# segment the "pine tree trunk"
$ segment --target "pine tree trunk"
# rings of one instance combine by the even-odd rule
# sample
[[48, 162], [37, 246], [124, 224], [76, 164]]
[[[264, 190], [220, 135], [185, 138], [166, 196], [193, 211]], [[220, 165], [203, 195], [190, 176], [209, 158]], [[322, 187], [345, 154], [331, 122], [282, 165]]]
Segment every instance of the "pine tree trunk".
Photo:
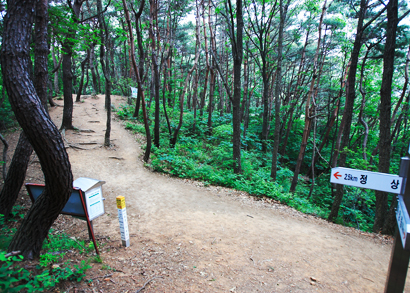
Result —
[[[391, 101], [392, 83], [394, 71], [394, 59], [396, 40], [396, 34], [398, 22], [398, 0], [390, 0], [387, 6], [387, 21], [386, 40], [383, 58], [383, 71], [382, 82], [380, 92], [380, 118], [379, 147], [380, 145], [378, 172], [385, 173], [389, 173], [390, 165], [391, 139], [391, 112], [392, 108]], [[374, 232], [378, 232], [384, 225], [388, 210], [388, 198], [386, 192], [375, 191], [376, 203], [375, 219], [373, 229]], [[394, 197], [392, 201], [396, 201]]]
[[[61, 129], [74, 129], [72, 123], [73, 101], [73, 73], [72, 65], [73, 49], [75, 44], [73, 40], [75, 37], [76, 32], [74, 28], [70, 27], [63, 43], [63, 49], [62, 47], [63, 54], [62, 58], [63, 58], [62, 64], [63, 70], [63, 82], [64, 102], [63, 117], [62, 122]], [[72, 6], [72, 18], [74, 22], [78, 22], [80, 11], [81, 6], [84, 1], [75, 0]]]
[[[357, 31], [353, 48], [351, 55], [351, 60], [346, 88], [346, 104], [341, 123], [339, 132], [343, 130], [343, 137], [340, 148], [343, 149], [348, 146], [353, 111], [354, 101], [356, 96], [355, 91], [356, 79], [356, 75], [360, 50], [362, 45], [363, 23], [367, 8], [367, 0], [361, 0], [358, 23], [357, 27]], [[328, 221], [333, 221], [337, 218], [339, 210], [343, 197], [343, 185], [338, 184], [336, 187], [334, 199], [330, 213], [328, 217]], [[346, 153], [342, 152], [340, 156], [339, 166], [344, 167], [346, 160]], [[334, 168], [338, 154], [338, 150], [336, 149], [332, 165]]]
[[283, 38], [284, 24], [286, 19], [287, 11], [290, 0], [283, 6], [283, 0], [280, 0], [280, 20], [278, 42], [278, 53], [277, 70], [276, 77], [275, 98], [275, 119], [274, 142], [272, 151], [272, 155], [271, 176], [272, 180], [276, 181], [277, 173], [278, 153], [279, 149], [280, 131], [280, 100], [282, 77], [282, 64], [283, 42]]
[[[19, 250], [23, 256], [30, 259], [39, 255], [42, 244], [52, 224], [60, 213], [69, 198], [72, 188], [72, 178], [71, 168], [61, 135], [45, 110], [37, 94], [33, 84], [28, 74], [30, 61], [29, 46], [33, 15], [35, 11], [35, 1], [18, 1], [10, 4], [4, 23], [3, 44], [1, 54], [2, 71], [11, 106], [19, 123], [38, 156], [45, 178], [46, 188], [28, 212], [18, 230], [14, 236], [8, 250], [13, 251]], [[36, 13], [46, 15], [49, 1], [43, 0], [38, 5]]]

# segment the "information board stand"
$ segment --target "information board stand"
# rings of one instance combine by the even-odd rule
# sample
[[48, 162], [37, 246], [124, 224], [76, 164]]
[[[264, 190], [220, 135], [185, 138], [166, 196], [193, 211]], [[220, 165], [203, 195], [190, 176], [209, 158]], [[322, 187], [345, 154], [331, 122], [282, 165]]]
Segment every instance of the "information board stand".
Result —
[[[70, 197], [60, 214], [64, 214], [74, 216], [86, 221], [90, 239], [92, 240], [97, 254], [99, 255], [99, 252], [93, 230], [92, 220], [104, 213], [104, 207], [103, 205], [102, 190], [101, 186], [106, 182], [88, 178], [80, 178], [73, 182], [73, 189]], [[42, 194], [45, 188], [45, 184], [38, 184], [26, 183], [25, 185], [32, 202], [34, 203], [38, 197]]]

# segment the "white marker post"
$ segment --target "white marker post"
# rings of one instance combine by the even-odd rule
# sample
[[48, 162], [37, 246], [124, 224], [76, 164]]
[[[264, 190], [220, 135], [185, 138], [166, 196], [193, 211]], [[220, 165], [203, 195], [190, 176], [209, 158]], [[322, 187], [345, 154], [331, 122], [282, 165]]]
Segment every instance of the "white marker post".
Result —
[[125, 202], [125, 197], [123, 196], [117, 196], [116, 199], [120, 228], [122, 244], [123, 246], [128, 247], [130, 246], [129, 235], [127, 217]]

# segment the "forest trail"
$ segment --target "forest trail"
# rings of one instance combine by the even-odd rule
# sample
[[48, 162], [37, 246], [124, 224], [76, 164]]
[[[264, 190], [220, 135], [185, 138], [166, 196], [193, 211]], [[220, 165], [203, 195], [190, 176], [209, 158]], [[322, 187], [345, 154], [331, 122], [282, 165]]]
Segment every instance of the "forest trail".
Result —
[[[66, 131], [65, 136], [74, 178], [89, 177], [106, 181], [103, 190], [106, 214], [94, 220], [94, 231], [100, 237], [110, 237], [115, 248], [103, 249], [102, 256], [105, 264], [118, 269], [111, 277], [113, 282], [94, 281], [94, 286], [112, 292], [125, 292], [129, 289], [134, 290], [149, 281], [143, 292], [383, 292], [391, 250], [391, 242], [379, 236], [328, 223], [324, 220], [302, 214], [290, 208], [271, 201], [254, 199], [245, 194], [225, 188], [209, 186], [193, 181], [174, 178], [150, 171], [142, 162], [143, 151], [134, 134], [124, 128], [122, 120], [113, 119], [111, 137], [113, 146], [109, 148], [102, 147], [104, 139], [106, 115], [103, 95], [95, 99], [89, 96], [74, 104], [73, 125], [82, 130], [87, 129], [95, 132]], [[131, 247], [126, 249], [118, 247], [120, 236], [115, 197], [119, 195], [125, 196], [128, 218]], [[87, 234], [84, 223], [75, 219], [68, 221], [67, 232], [83, 238]], [[61, 125], [62, 107], [50, 108], [50, 113], [57, 126]], [[113, 105], [125, 104], [127, 99], [113, 95]], [[91, 288], [84, 285], [84, 291], [93, 292]], [[105, 273], [93, 272], [99, 276]]]

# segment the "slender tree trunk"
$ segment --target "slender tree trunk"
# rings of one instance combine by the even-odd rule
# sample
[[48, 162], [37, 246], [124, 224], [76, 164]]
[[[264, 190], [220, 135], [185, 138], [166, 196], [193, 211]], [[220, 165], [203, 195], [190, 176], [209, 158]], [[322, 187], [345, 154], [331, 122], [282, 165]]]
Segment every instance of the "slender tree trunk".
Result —
[[196, 47], [195, 58], [193, 67], [189, 70], [188, 74], [185, 80], [185, 84], [183, 88], [182, 92], [180, 96], [180, 112], [179, 123], [177, 127], [175, 128], [173, 136], [171, 139], [170, 143], [171, 147], [175, 147], [179, 132], [183, 122], [183, 114], [184, 98], [186, 91], [187, 85], [190, 77], [194, 70], [196, 69], [199, 57], [200, 45], [199, 24], [199, 12], [198, 14], [199, 8], [197, 3], [196, 29]]
[[[138, 47], [139, 61], [138, 65], [139, 75], [142, 78], [144, 75], [144, 67], [145, 53], [142, 41], [140, 26], [137, 19], [136, 24], [137, 41]], [[141, 99], [142, 95], [140, 91], [138, 91], [136, 105], [133, 117], [138, 117], [141, 101]], [[135, 52], [134, 52], [129, 51], [133, 54], [135, 54]], [[134, 14], [136, 15], [137, 14], [134, 10]]]
[[86, 58], [81, 62], [81, 77], [80, 81], [79, 88], [76, 98], [76, 102], [80, 102], [81, 100], [81, 96], [83, 88], [84, 80], [84, 75], [86, 66], [89, 61], [89, 51], [88, 49]]
[[[141, 100], [143, 112], [144, 122], [147, 140], [147, 145], [146, 150], [144, 156], [144, 162], [148, 162], [150, 154], [151, 148], [151, 137], [146, 107], [145, 102], [145, 98], [142, 86], [142, 81], [140, 77], [137, 65], [135, 58], [135, 54], [132, 54], [132, 64], [136, 73], [136, 77], [138, 85], [138, 91], [141, 92]], [[127, 23], [128, 25], [129, 33], [131, 48], [131, 52], [135, 52], [134, 40], [131, 23], [129, 14], [126, 2], [123, 0], [123, 5]], [[136, 21], [137, 23], [145, 3], [145, 0], [142, 0], [138, 13], [136, 13]]]
[[156, 39], [154, 33], [154, 21], [157, 17], [157, 8], [156, 4], [157, 4], [155, 0], [150, 0], [150, 17], [149, 21], [150, 23], [149, 31], [149, 35], [151, 46], [151, 51], [152, 73], [152, 85], [151, 96], [154, 96], [155, 105], [154, 132], [154, 144], [158, 149], [160, 146], [160, 141], [159, 143], [160, 137], [160, 98], [159, 92], [160, 84], [160, 76], [158, 66], [157, 50], [157, 46]]
[[109, 52], [105, 53], [105, 46], [108, 42], [109, 35], [107, 26], [105, 20], [102, 16], [102, 5], [101, 0], [97, 0], [97, 9], [99, 26], [101, 43], [100, 52], [100, 61], [103, 73], [105, 80], [105, 108], [107, 112], [106, 129], [104, 140], [104, 146], [108, 147], [110, 146], [111, 120], [111, 88], [112, 84], [110, 75], [109, 62]]
[[166, 73], [167, 69], [167, 64], [165, 64], [164, 67], [164, 73], [163, 90], [163, 102], [164, 114], [166, 119], [168, 131], [169, 135], [172, 135], [172, 131], [171, 129], [170, 122], [167, 111], [166, 104], [167, 104], [166, 97], [166, 90], [167, 80], [168, 74]]
[[203, 29], [204, 37], [205, 49], [206, 65], [206, 69], [204, 86], [203, 90], [201, 94], [200, 115], [201, 119], [202, 118], [205, 105], [205, 100], [208, 84], [208, 79], [210, 71], [210, 66], [208, 49], [207, 36], [206, 28], [205, 15], [205, 1], [202, 1], [202, 11]]
[[303, 47], [299, 65], [297, 82], [295, 87], [293, 100], [291, 103], [290, 110], [288, 115], [288, 121], [284, 139], [283, 138], [282, 148], [280, 153], [282, 157], [285, 155], [287, 145], [289, 137], [293, 122], [293, 116], [297, 101], [299, 100], [300, 88], [303, 83], [302, 78], [302, 74], [301, 74], [304, 68], [305, 55], [307, 46], [308, 44], [308, 40], [310, 32], [310, 28], [309, 28], [306, 34], [305, 42]]
[[363, 86], [364, 72], [365, 65], [371, 48], [369, 47], [366, 53], [362, 63], [360, 77], [359, 86], [359, 90], [362, 96], [361, 107], [360, 106], [359, 118], [358, 118], [364, 129], [363, 148], [362, 152], [363, 154], [363, 158], [366, 162], [367, 160], [367, 152], [366, 154], [367, 141], [369, 133], [369, 128], [367, 123], [364, 119], [363, 114], [366, 101], [366, 94], [365, 90]]
[[309, 136], [311, 128], [312, 116], [312, 109], [310, 106], [311, 101], [314, 96], [314, 86], [317, 76], [317, 69], [318, 63], [317, 63], [321, 41], [321, 34], [323, 19], [326, 12], [326, 7], [327, 1], [325, 0], [322, 9], [318, 30], [318, 35], [319, 33], [316, 50], [313, 67], [314, 66], [312, 78], [307, 100], [305, 106], [305, 125], [302, 138], [302, 141], [295, 169], [294, 176], [291, 183], [290, 192], [295, 192], [296, 186], [298, 182], [298, 178], [304, 157]]
[[331, 131], [333, 127], [337, 117], [339, 110], [340, 103], [340, 99], [343, 93], [343, 90], [346, 84], [346, 80], [350, 65], [350, 61], [346, 68], [344, 76], [341, 77], [341, 84], [339, 92], [337, 97], [336, 100], [337, 101], [329, 121], [326, 131], [322, 139], [322, 141], [319, 147], [316, 155], [314, 161], [314, 165], [318, 158], [318, 157], [328, 140]]
[[[89, 81], [89, 69], [88, 71], [89, 64], [87, 64], [86, 67], [86, 81], [83, 88], [83, 93], [81, 94], [85, 95], [86, 94]], [[89, 50], [88, 49], [88, 54], [90, 54]]]
[[99, 93], [99, 84], [96, 73], [96, 69], [94, 61], [95, 59], [95, 44], [91, 44], [90, 51], [90, 64], [89, 64], [91, 72], [92, 77], [93, 87], [94, 93], [95, 95]]
[[[215, 84], [215, 79], [216, 77], [214, 67], [215, 69], [215, 61], [213, 57], [211, 61], [212, 65], [210, 68], [210, 92], [209, 97], [208, 118], [208, 124], [207, 122], [208, 130], [208, 134], [211, 135], [212, 133], [212, 117], [214, 100]], [[210, 10], [211, 4], [209, 0], [208, 7], [208, 22], [210, 33], [210, 45], [213, 51], [216, 51], [216, 44], [215, 37], [212, 26], [211, 15], [211, 8]]]
[[276, 181], [277, 173], [277, 167], [279, 146], [280, 134], [280, 101], [282, 77], [282, 65], [283, 43], [283, 37], [284, 25], [290, 0], [287, 1], [285, 5], [283, 5], [283, 0], [280, 0], [280, 22], [279, 26], [278, 47], [278, 56], [276, 77], [275, 98], [275, 119], [274, 142], [272, 152], [272, 157], [271, 176], [272, 180]]
[[[233, 81], [234, 88], [232, 101], [233, 115], [233, 145], [234, 173], [237, 174], [242, 173], [241, 162], [241, 114], [240, 110], [241, 96], [241, 73], [243, 54], [243, 25], [244, 27], [242, 8], [242, 0], [236, 0], [236, 36], [236, 40], [233, 39], [235, 36], [232, 36], [231, 42], [232, 44], [234, 74], [234, 83]], [[231, 25], [233, 26], [233, 22]]]
[[[353, 111], [354, 101], [356, 96], [355, 92], [356, 76], [359, 55], [362, 44], [363, 26], [363, 22], [366, 14], [367, 6], [367, 0], [361, 0], [356, 36], [352, 52], [348, 77], [346, 88], [346, 100], [345, 109], [340, 126], [339, 133], [343, 130], [343, 139], [340, 146], [342, 150], [348, 146]], [[343, 185], [338, 184], [336, 187], [335, 195], [330, 214], [329, 213], [328, 220], [333, 221], [337, 218], [339, 210], [343, 197]], [[346, 153], [342, 152], [340, 156], [339, 166], [344, 167], [346, 160]], [[339, 150], [340, 149], [336, 148], [333, 159], [332, 166], [333, 168], [336, 164]]]
[[[74, 129], [72, 123], [73, 101], [73, 85], [72, 62], [72, 57], [73, 53], [74, 41], [76, 30], [75, 28], [70, 27], [64, 41], [62, 50], [63, 54], [62, 58], [63, 58], [62, 64], [63, 68], [63, 79], [64, 101], [63, 117], [62, 122], [61, 129]], [[83, 1], [78, 0], [74, 0], [72, 7], [72, 18], [75, 23], [77, 23], [79, 18], [80, 10]]]
[[197, 111], [197, 98], [198, 84], [198, 80], [199, 76], [198, 69], [195, 69], [194, 86], [193, 84], [194, 90], [194, 92], [192, 97], [192, 101], [194, 116], [193, 128], [192, 131], [195, 132], [196, 125]]
[[[54, 89], [56, 97], [58, 95], [59, 95], [60, 92], [59, 87], [58, 75], [58, 71], [57, 69], [54, 73]], [[58, 68], [57, 67], [59, 63], [58, 63], [55, 54], [56, 56], [55, 48], [53, 44], [52, 47], [52, 56], [54, 68]]]
[[[391, 101], [392, 83], [394, 71], [394, 58], [396, 42], [396, 34], [398, 22], [398, 0], [390, 0], [387, 6], [387, 21], [386, 40], [383, 58], [383, 71], [382, 82], [380, 92], [380, 109], [379, 144], [380, 146], [378, 172], [385, 173], [389, 173], [390, 167], [391, 137]], [[376, 203], [375, 219], [373, 229], [374, 232], [379, 232], [383, 227], [387, 215], [388, 207], [388, 198], [386, 192], [375, 191]], [[385, 226], [386, 230], [392, 230], [395, 228]]]

